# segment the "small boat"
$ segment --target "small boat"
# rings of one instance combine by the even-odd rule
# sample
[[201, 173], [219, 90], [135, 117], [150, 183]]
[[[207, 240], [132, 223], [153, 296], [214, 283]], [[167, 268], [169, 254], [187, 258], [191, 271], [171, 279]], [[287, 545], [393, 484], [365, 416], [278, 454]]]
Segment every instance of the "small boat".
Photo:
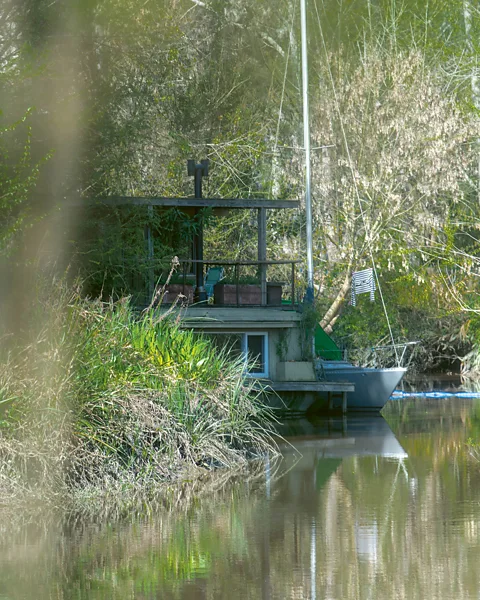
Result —
[[347, 395], [348, 409], [371, 410], [381, 410], [389, 399], [401, 380], [407, 369], [402, 367], [386, 368], [373, 368], [356, 366], [346, 361], [330, 361], [319, 359], [317, 363], [317, 372], [327, 381], [347, 381], [355, 385], [355, 390]]
[[[318, 327], [315, 331], [315, 352], [317, 357], [315, 363], [316, 376], [320, 380], [353, 383], [355, 387], [354, 391], [348, 393], [347, 400], [348, 410], [381, 410], [393, 393], [407, 371], [407, 367], [398, 366], [392, 367], [377, 367], [357, 366], [343, 358], [343, 352], [322, 328]], [[402, 364], [408, 349], [413, 350], [418, 342], [409, 342], [409, 343], [372, 348], [375, 354], [379, 351], [386, 350], [395, 352], [395, 359], [398, 364]], [[410, 352], [410, 360], [414, 353]]]

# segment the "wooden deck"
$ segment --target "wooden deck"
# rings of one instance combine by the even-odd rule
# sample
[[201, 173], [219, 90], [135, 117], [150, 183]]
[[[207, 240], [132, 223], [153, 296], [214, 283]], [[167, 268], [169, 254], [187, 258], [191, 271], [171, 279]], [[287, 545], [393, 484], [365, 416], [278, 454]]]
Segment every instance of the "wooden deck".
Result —
[[272, 381], [267, 384], [274, 392], [298, 392], [303, 393], [327, 392], [328, 404], [329, 411], [333, 409], [334, 396], [341, 396], [342, 408], [343, 413], [347, 413], [347, 394], [354, 391], [355, 387], [353, 383], [347, 382], [315, 381]]

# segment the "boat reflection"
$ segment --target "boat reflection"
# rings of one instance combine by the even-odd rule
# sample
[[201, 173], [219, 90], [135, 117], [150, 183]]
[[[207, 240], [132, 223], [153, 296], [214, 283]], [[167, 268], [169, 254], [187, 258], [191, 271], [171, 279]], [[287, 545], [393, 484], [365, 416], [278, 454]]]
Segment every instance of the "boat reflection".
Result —
[[281, 445], [282, 454], [287, 461], [300, 453], [306, 460], [315, 460], [321, 458], [341, 458], [355, 456], [379, 456], [402, 459], [408, 456], [386, 421], [381, 415], [370, 416], [315, 420], [302, 419], [284, 422], [278, 429], [279, 433], [285, 440]]
[[[408, 456], [383, 417], [379, 415], [329, 419], [299, 419], [286, 421], [278, 427], [278, 432], [284, 440], [279, 444], [283, 457], [281, 471], [282, 475], [274, 485], [284, 504], [288, 499], [294, 512], [307, 512], [316, 511], [316, 495], [340, 466], [344, 458], [373, 456], [401, 460]], [[270, 463], [265, 465], [265, 471], [268, 497], [270, 495]]]

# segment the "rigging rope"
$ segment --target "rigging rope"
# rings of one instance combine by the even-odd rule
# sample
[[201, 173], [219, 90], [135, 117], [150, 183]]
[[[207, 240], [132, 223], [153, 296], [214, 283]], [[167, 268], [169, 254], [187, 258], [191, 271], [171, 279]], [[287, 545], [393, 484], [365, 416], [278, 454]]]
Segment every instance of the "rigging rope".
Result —
[[321, 38], [324, 51], [335, 104], [335, 109], [338, 115], [342, 135], [345, 146], [349, 166], [351, 173], [356, 197], [365, 231], [366, 240], [378, 289], [392, 342], [394, 349], [398, 366], [401, 366], [399, 357], [394, 338], [393, 333], [379, 279], [372, 249], [370, 236], [364, 211], [362, 205], [354, 170], [353, 163], [341, 113], [333, 75], [331, 70], [328, 58], [328, 54], [317, 4], [317, 0], [314, 0], [315, 9]]

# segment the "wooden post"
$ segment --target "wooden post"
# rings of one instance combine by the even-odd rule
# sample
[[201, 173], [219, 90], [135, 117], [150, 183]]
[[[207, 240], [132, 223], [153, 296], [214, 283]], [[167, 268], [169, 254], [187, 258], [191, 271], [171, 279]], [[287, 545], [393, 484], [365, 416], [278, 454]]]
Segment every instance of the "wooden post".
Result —
[[[206, 301], [207, 297], [204, 287], [203, 242], [203, 214], [201, 210], [200, 205], [196, 204], [195, 213], [195, 217], [197, 220], [197, 229], [194, 237], [195, 253], [195, 259], [201, 262], [196, 262], [196, 278], [195, 301]], [[209, 160], [203, 160], [198, 164], [193, 160], [187, 160], [187, 169], [188, 175], [194, 177], [194, 187], [195, 199], [197, 202], [203, 198], [202, 189], [202, 180], [204, 176], [208, 178], [209, 166]]]
[[295, 262], [292, 262], [291, 269], [291, 301], [293, 307], [295, 304]]
[[[266, 261], [267, 248], [266, 239], [266, 208], [259, 208], [257, 212], [258, 226], [258, 261]], [[261, 305], [264, 306], [267, 304], [267, 287], [266, 264], [259, 264], [259, 271], [261, 286]]]
[[195, 301], [197, 302], [206, 300], [206, 295], [204, 287], [204, 275], [203, 252], [203, 216], [200, 209], [195, 209], [195, 216], [198, 220], [196, 233], [194, 235], [194, 242], [195, 250], [194, 252], [195, 260], [200, 261], [195, 263], [196, 280]]
[[235, 267], [235, 273], [236, 293], [236, 305], [238, 308], [239, 304], [239, 264], [236, 264]]
[[342, 392], [342, 413], [345, 414], [346, 414], [347, 410], [347, 392], [343, 391], [345, 392]]
[[[154, 257], [154, 247], [152, 234], [150, 224], [147, 224], [145, 228], [145, 238], [147, 246], [147, 260], [148, 282], [148, 296], [149, 296], [147, 304], [152, 301], [155, 285], [155, 278], [153, 261]], [[149, 205], [148, 208], [148, 212], [149, 222], [153, 215], [153, 206]]]

